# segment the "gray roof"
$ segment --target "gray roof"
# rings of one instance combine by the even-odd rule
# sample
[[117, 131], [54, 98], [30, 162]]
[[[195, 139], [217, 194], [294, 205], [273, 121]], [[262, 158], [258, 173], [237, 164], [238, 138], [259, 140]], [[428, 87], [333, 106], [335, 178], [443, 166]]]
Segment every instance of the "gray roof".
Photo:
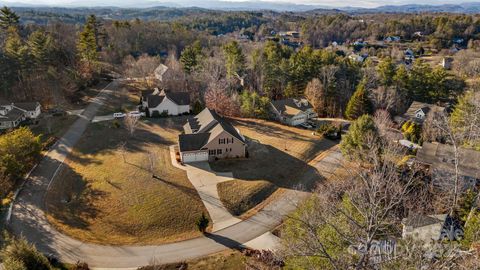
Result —
[[22, 109], [28, 111], [35, 111], [40, 104], [39, 102], [24, 102], [22, 103], [15, 103], [14, 106], [20, 109]]
[[427, 115], [431, 112], [440, 113], [438, 112], [443, 112], [446, 108], [442, 107], [432, 104], [425, 103], [414, 101], [410, 106], [405, 115], [407, 118], [416, 119], [416, 113], [418, 110], [422, 110], [425, 115]]
[[170, 92], [164, 91], [166, 95], [162, 95], [160, 91], [159, 94], [155, 94], [155, 90], [147, 90], [142, 92], [142, 99], [146, 99], [148, 103], [148, 107], [151, 108], [157, 107], [163, 100], [166, 97], [171, 100], [178, 105], [190, 105], [190, 94], [186, 92]]
[[[419, 162], [430, 165], [435, 169], [444, 171], [455, 172], [454, 156], [455, 157], [453, 146], [439, 143], [429, 143], [427, 142], [423, 144], [422, 148], [418, 150], [416, 158]], [[472, 178], [480, 179], [480, 165], [480, 151], [472, 150], [474, 149], [459, 148], [459, 171], [460, 175], [474, 177]]]
[[424, 215], [416, 214], [404, 219], [402, 223], [406, 226], [410, 226], [414, 228], [418, 228], [435, 224], [441, 224], [445, 223], [445, 222], [447, 215]]
[[180, 150], [181, 152], [190, 151], [195, 151], [199, 150], [208, 143], [210, 137], [210, 133], [200, 133], [196, 134], [183, 134], [179, 135], [179, 144]]
[[213, 110], [207, 108], [191, 119], [190, 117], [184, 127], [185, 134], [179, 136], [180, 151], [192, 151], [199, 150], [209, 142], [215, 138], [222, 132], [225, 131], [241, 141], [245, 143], [245, 139], [229, 121], [219, 115]]
[[163, 99], [165, 98], [165, 96], [153, 95], [149, 95], [147, 98], [148, 107], [150, 108], [154, 108], [158, 106], [158, 105], [162, 103]]
[[18, 120], [24, 116], [25, 115], [23, 111], [17, 108], [14, 108], [8, 112], [5, 116], [0, 116], [0, 121], [3, 122], [9, 122]]
[[287, 98], [289, 99], [276, 100], [271, 102], [271, 103], [275, 109], [279, 112], [283, 114], [292, 116], [296, 115], [298, 111], [303, 111], [303, 112], [314, 107], [304, 98], [297, 99], [293, 98]]

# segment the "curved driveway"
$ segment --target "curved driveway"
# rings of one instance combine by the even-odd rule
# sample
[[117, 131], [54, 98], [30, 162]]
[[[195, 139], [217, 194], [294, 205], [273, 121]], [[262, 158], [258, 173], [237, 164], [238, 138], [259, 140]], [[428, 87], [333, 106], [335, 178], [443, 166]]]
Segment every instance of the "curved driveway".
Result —
[[[15, 234], [24, 236], [27, 240], [36, 245], [39, 250], [45, 253], [54, 255], [62, 261], [73, 263], [77, 261], [86, 261], [91, 267], [102, 268], [134, 268], [152, 263], [166, 263], [182, 261], [207, 255], [230, 248], [235, 248], [269, 231], [281, 223], [282, 217], [295, 209], [297, 203], [308, 195], [307, 193], [289, 190], [282, 197], [266, 206], [266, 207], [250, 218], [234, 225], [205, 236], [180, 242], [155, 246], [106, 246], [80, 242], [57, 231], [47, 222], [44, 212], [44, 197], [50, 183], [75, 144], [79, 140], [98, 110], [118, 83], [114, 81], [110, 84], [95, 98], [61, 139], [45, 157], [31, 175], [20, 194], [13, 208], [12, 218], [9, 227]], [[316, 160], [316, 164], [321, 164], [322, 160]], [[332, 169], [331, 164], [327, 168]]]

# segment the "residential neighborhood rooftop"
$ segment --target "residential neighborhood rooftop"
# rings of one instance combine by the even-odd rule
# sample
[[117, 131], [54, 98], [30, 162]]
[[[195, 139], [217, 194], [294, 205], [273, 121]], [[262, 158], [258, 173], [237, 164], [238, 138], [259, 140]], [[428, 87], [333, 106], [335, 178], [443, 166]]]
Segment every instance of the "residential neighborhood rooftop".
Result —
[[287, 98], [289, 99], [276, 100], [271, 102], [273, 106], [274, 106], [276, 110], [287, 116], [294, 116], [298, 114], [299, 112], [307, 110], [312, 108], [311, 104], [305, 99], [303, 98], [299, 99], [291, 98]]

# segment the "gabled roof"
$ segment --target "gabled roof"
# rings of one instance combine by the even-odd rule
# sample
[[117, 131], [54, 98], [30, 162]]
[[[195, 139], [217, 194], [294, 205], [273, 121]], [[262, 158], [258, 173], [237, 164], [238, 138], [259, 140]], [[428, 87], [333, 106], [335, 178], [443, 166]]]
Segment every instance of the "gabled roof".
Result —
[[190, 94], [186, 92], [173, 92], [163, 91], [165, 90], [160, 91], [157, 89], [153, 89], [155, 90], [147, 90], [142, 92], [142, 99], [143, 99], [147, 100], [148, 106], [149, 108], [153, 108], [158, 106], [158, 105], [162, 103], [165, 97], [169, 99], [173, 102], [178, 105], [190, 105]]
[[275, 109], [276, 110], [280, 113], [286, 116], [294, 116], [301, 112], [305, 112], [306, 110], [311, 109], [313, 108], [311, 104], [304, 98], [299, 99], [289, 98], [290, 99], [276, 100], [271, 102], [271, 103]]
[[14, 108], [8, 112], [5, 116], [0, 116], [0, 121], [2, 122], [6, 122], [15, 121], [21, 118], [25, 115], [23, 111], [17, 108]]
[[206, 108], [196, 116], [188, 119], [186, 124], [184, 126], [184, 132], [186, 133], [179, 136], [180, 151], [192, 151], [199, 150], [204, 146], [215, 138], [224, 131], [230, 134], [244, 143], [245, 143], [245, 139], [233, 125], [227, 120], [218, 114], [213, 110]]
[[414, 101], [410, 106], [405, 115], [406, 116], [410, 118], [416, 118], [416, 114], [418, 111], [422, 111], [425, 115], [429, 114], [431, 112], [436, 112], [434, 113], [443, 112], [446, 108], [435, 105], [426, 103], [425, 103]]
[[[418, 150], [416, 158], [421, 163], [431, 165], [435, 169], [451, 172], [455, 172], [454, 156], [455, 157], [453, 146], [444, 144], [425, 142], [420, 150]], [[459, 175], [468, 176], [478, 179], [480, 179], [480, 151], [472, 150], [474, 149], [459, 148]]]
[[40, 105], [40, 103], [38, 102], [24, 102], [22, 103], [15, 103], [14, 106], [22, 110], [29, 111], [35, 111]]
[[424, 215], [416, 214], [418, 215], [413, 215], [409, 217], [404, 219], [402, 223], [406, 226], [410, 226], [414, 228], [419, 228], [435, 224], [444, 224], [446, 220], [447, 216], [448, 215]]
[[200, 133], [198, 134], [183, 134], [179, 135], [179, 147], [181, 152], [190, 151], [195, 151], [199, 150], [208, 143], [210, 137], [210, 133]]

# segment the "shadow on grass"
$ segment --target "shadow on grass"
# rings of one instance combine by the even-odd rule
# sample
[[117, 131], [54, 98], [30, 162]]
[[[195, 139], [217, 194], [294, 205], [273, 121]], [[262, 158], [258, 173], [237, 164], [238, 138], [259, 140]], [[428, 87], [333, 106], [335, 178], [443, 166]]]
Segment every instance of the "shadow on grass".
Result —
[[[211, 168], [218, 172], [232, 172], [234, 177], [239, 180], [253, 181], [262, 180], [267, 181], [278, 187], [290, 189], [300, 189], [306, 191], [313, 191], [317, 183], [323, 179], [315, 167], [309, 165], [308, 163], [274, 147], [262, 144], [247, 137], [248, 145], [249, 158], [243, 159], [236, 159], [220, 160], [210, 163]], [[318, 144], [311, 150], [312, 154], [329, 149], [335, 143], [329, 144]]]
[[124, 145], [124, 151], [132, 153], [144, 151], [143, 147], [149, 144], [154, 144], [167, 146], [177, 143], [169, 139], [163, 137], [157, 133], [149, 129], [149, 125], [144, 125], [140, 124], [131, 137], [129, 133], [120, 120], [119, 122], [119, 126], [115, 126], [114, 122], [108, 122], [94, 123], [90, 125], [80, 141], [76, 146], [74, 151], [69, 155], [69, 159], [75, 162], [83, 165], [94, 164], [101, 164], [101, 161], [93, 157], [91, 157], [100, 153], [107, 154], [112, 151], [116, 151], [121, 150], [121, 146]]
[[45, 199], [45, 205], [47, 213], [53, 217], [59, 223], [68, 225], [69, 227], [81, 229], [86, 229], [89, 225], [88, 220], [97, 218], [102, 213], [95, 206], [95, 202], [103, 199], [108, 195], [106, 192], [92, 188], [90, 184], [79, 174], [72, 170], [69, 166], [64, 164], [62, 167], [51, 188], [46, 194]]

